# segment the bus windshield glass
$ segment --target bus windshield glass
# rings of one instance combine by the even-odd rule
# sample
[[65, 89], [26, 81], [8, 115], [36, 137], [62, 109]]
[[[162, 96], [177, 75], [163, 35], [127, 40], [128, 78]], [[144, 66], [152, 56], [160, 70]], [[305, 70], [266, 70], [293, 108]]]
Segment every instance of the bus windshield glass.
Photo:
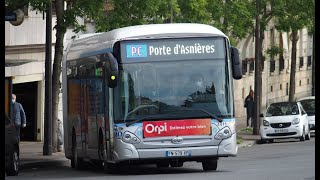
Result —
[[[201, 118], [210, 117], [210, 114], [216, 116], [230, 116], [232, 113], [232, 104], [229, 103], [230, 95], [229, 81], [228, 74], [229, 74], [226, 61], [226, 52], [224, 47], [220, 53], [225, 55], [211, 59], [209, 58], [200, 59], [180, 60], [162, 60], [133, 63], [121, 63], [119, 83], [115, 91], [115, 98], [119, 99], [117, 104], [121, 107], [114, 107], [117, 123], [133, 121], [141, 119], [159, 120], [172, 119]], [[223, 46], [225, 42], [221, 41], [222, 45]]]

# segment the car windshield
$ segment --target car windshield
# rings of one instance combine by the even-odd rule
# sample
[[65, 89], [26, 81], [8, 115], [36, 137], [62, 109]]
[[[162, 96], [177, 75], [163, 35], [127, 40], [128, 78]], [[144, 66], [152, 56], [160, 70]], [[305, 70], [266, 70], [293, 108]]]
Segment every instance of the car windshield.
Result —
[[117, 87], [115, 92], [115, 96], [120, 97], [120, 108], [115, 108], [116, 122], [126, 122], [148, 117], [149, 119], [182, 118], [194, 118], [209, 117], [210, 114], [221, 116], [231, 115], [233, 111], [232, 104], [228, 104], [231, 94], [228, 84], [225, 59], [215, 60], [201, 60], [201, 64], [198, 60], [157, 62], [141, 63], [122, 64], [122, 71], [120, 71], [120, 82]]
[[275, 116], [281, 116], [294, 115], [298, 115], [299, 113], [299, 109], [297, 105], [297, 103], [293, 103], [289, 102], [287, 103], [279, 103], [271, 104], [267, 110], [266, 116], [268, 117]]
[[308, 115], [308, 116], [312, 116], [315, 115], [315, 99], [308, 99], [304, 100], [301, 100], [300, 102], [303, 108], [306, 112]]

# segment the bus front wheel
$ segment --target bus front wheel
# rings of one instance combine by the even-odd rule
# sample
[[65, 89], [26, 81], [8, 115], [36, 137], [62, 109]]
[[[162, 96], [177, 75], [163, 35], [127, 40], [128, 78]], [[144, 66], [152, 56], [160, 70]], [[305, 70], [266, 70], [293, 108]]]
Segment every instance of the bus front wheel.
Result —
[[207, 160], [202, 162], [202, 166], [204, 171], [215, 171], [217, 169], [218, 159], [209, 159], [211, 160]]

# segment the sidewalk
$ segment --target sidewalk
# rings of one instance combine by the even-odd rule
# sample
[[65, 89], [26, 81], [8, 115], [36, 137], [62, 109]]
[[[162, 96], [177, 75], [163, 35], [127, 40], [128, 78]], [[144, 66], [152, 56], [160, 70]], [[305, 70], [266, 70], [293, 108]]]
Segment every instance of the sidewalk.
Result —
[[258, 144], [259, 143], [261, 138], [260, 135], [253, 135], [252, 131], [241, 131], [241, 129], [237, 129], [237, 137], [243, 140], [244, 141], [240, 144], [238, 144], [238, 147], [249, 147], [255, 144]]
[[43, 142], [31, 142], [21, 141], [20, 144], [20, 169], [28, 169], [44, 167], [49, 167], [65, 165], [70, 165], [70, 160], [68, 160], [63, 152], [52, 153], [52, 155], [51, 156], [45, 155], [43, 155]]

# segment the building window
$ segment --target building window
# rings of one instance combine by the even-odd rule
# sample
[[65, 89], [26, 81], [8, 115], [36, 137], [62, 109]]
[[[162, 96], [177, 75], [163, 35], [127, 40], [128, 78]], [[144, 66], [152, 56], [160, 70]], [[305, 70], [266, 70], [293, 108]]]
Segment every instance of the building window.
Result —
[[309, 84], [309, 77], [307, 80], [307, 84]]
[[271, 92], [273, 92], [273, 86], [271, 86], [270, 89]]
[[311, 56], [308, 56], [307, 61], [307, 65], [308, 67], [311, 66]]
[[289, 95], [289, 86], [287, 82], [286, 85], [286, 95]]
[[304, 64], [303, 60], [304, 62], [303, 57], [298, 58], [300, 59], [299, 62], [299, 66], [300, 68], [303, 67], [303, 62]]
[[55, 0], [53, 0], [52, 3], [52, 15], [56, 15], [56, 9], [55, 4]]
[[272, 60], [270, 62], [270, 72], [274, 72], [275, 70], [275, 62], [276, 61]]
[[242, 60], [242, 73], [244, 76], [247, 72], [247, 61], [246, 60]]
[[284, 68], [284, 64], [285, 62], [283, 56], [280, 56], [279, 63], [279, 71], [282, 71]]
[[302, 82], [301, 84], [301, 79], [299, 82], [299, 86], [301, 86]]
[[280, 90], [282, 90], [282, 84], [280, 84]]
[[254, 70], [254, 61], [250, 61], [249, 68], [249, 72], [253, 72]]

